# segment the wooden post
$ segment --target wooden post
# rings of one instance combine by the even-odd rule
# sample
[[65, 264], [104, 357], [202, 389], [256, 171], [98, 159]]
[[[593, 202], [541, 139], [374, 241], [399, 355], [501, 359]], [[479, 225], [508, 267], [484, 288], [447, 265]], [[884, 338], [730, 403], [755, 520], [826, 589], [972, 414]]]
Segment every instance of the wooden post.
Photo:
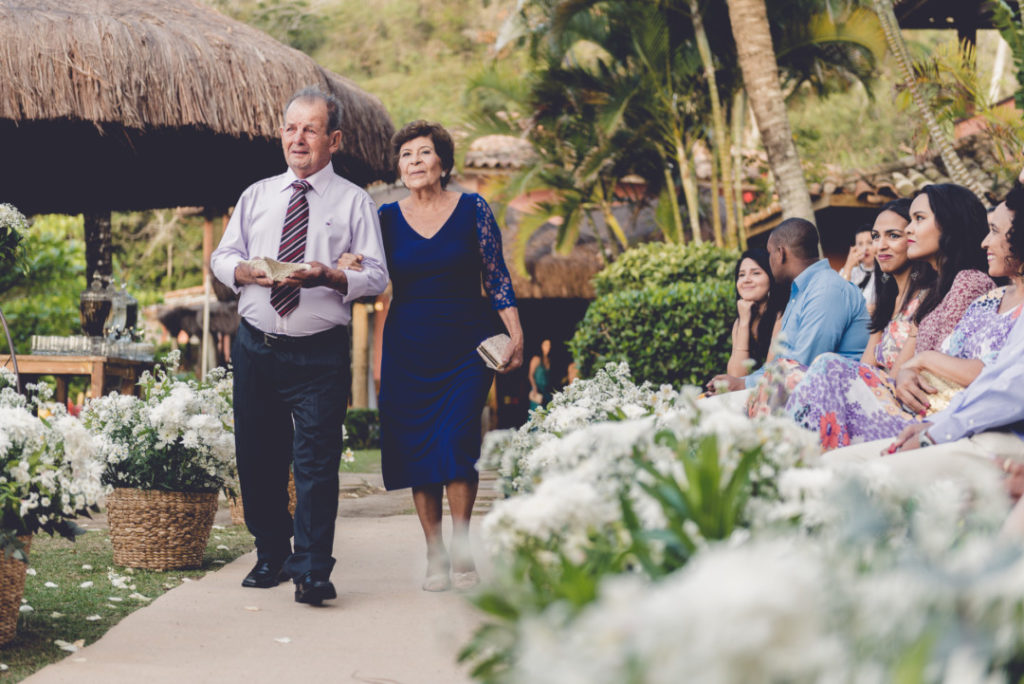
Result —
[[210, 258], [213, 248], [213, 222], [207, 213], [204, 217], [202, 249], [203, 253], [203, 287], [204, 295], [203, 304], [200, 379], [204, 378], [211, 366], [210, 361], [210, 356], [213, 351], [210, 341], [210, 333], [209, 329], [210, 321], [210, 297], [212, 286], [210, 272]]
[[84, 235], [86, 246], [86, 286], [90, 284], [95, 277], [100, 277], [104, 285], [110, 284], [112, 273], [112, 256], [111, 218], [109, 210], [108, 212], [90, 213], [84, 213]]
[[368, 387], [369, 355], [368, 314], [366, 305], [356, 301], [352, 306], [352, 408], [368, 408]]

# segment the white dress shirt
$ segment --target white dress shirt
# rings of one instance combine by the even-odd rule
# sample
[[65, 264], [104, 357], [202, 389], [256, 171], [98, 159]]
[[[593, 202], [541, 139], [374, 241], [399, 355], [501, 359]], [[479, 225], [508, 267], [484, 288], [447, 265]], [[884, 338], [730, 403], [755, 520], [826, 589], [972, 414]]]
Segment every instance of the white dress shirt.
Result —
[[363, 255], [362, 271], [345, 270], [349, 288], [344, 295], [329, 287], [302, 288], [298, 307], [285, 317], [280, 316], [270, 303], [271, 288], [253, 284], [237, 286], [233, 274], [240, 261], [260, 257], [277, 258], [280, 240], [287, 208], [292, 192], [291, 183], [298, 179], [291, 170], [251, 185], [241, 195], [218, 247], [211, 256], [211, 269], [219, 280], [241, 294], [238, 306], [239, 314], [257, 329], [267, 333], [300, 337], [318, 333], [336, 326], [349, 324], [351, 317], [350, 302], [361, 297], [382, 293], [389, 281], [376, 207], [368, 193], [335, 173], [330, 164], [305, 179], [313, 187], [305, 194], [310, 208], [304, 262], [317, 261], [331, 268], [345, 251]]

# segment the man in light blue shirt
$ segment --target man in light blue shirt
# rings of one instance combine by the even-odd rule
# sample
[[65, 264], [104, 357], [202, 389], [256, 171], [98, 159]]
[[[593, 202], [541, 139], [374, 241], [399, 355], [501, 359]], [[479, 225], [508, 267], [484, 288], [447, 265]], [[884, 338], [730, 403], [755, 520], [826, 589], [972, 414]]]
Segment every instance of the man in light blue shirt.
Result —
[[[808, 366], [819, 354], [831, 352], [859, 360], [869, 339], [869, 317], [862, 294], [857, 287], [832, 270], [827, 260], [818, 258], [818, 234], [814, 225], [807, 220], [791, 217], [774, 229], [767, 242], [771, 269], [777, 285], [791, 288], [790, 298], [782, 318], [779, 336], [775, 346], [774, 357], [794, 360]], [[742, 378], [724, 375], [716, 376], [709, 384], [709, 389], [722, 382], [728, 383], [729, 391], [754, 388], [763, 373], [763, 368]]]

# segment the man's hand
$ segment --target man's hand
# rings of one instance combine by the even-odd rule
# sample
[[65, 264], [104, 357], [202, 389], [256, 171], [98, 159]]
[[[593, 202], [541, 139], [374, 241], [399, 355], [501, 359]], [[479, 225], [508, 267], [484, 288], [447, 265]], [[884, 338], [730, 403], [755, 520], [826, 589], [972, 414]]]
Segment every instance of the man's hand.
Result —
[[[745, 382], [743, 378], [738, 377], [725, 374], [715, 375], [707, 384], [706, 387], [707, 393], [713, 395], [715, 394], [742, 390], [746, 388]], [[726, 389], [719, 391], [720, 385], [725, 385]]]
[[936, 393], [937, 389], [924, 380], [921, 376], [919, 370], [908, 362], [898, 373], [895, 382], [895, 395], [898, 400], [918, 415], [925, 415], [930, 405], [929, 395]]
[[840, 272], [843, 278], [849, 280], [852, 276], [852, 268], [854, 267], [862, 261], [864, 256], [864, 249], [856, 245], [852, 245], [849, 250], [846, 262]]
[[317, 261], [313, 261], [309, 263], [310, 268], [305, 270], [297, 271], [281, 281], [282, 285], [305, 288], [316, 287], [328, 287], [334, 289], [343, 294], [347, 292], [348, 284], [344, 271], [337, 269], [333, 269]]
[[924, 422], [922, 423], [913, 423], [905, 427], [890, 446], [885, 453], [891, 454], [900, 451], [908, 451], [916, 449], [920, 447], [920, 434], [930, 428], [932, 423]]
[[248, 263], [239, 263], [236, 267], [234, 274], [235, 284], [241, 286], [252, 284], [256, 284], [263, 287], [271, 287], [274, 283], [272, 279], [261, 269], [251, 267]]

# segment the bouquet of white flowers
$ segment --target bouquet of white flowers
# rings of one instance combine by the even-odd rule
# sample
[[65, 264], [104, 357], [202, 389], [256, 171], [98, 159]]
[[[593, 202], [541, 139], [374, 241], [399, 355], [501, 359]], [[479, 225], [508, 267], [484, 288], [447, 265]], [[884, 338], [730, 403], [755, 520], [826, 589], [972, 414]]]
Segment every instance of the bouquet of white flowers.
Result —
[[81, 422], [71, 416], [58, 404], [48, 404], [49, 392], [47, 387], [38, 387], [39, 395], [32, 401], [14, 391], [14, 375], [0, 367], [0, 549], [24, 561], [25, 557], [16, 537], [38, 532], [57, 533], [70, 539], [81, 531], [72, 519], [95, 507], [105, 492], [101, 482], [102, 467], [94, 460], [93, 441]]
[[16, 262], [18, 254], [18, 249], [30, 224], [25, 216], [12, 205], [4, 203], [0, 205], [0, 266], [7, 267]]
[[222, 489], [232, 492], [236, 486], [231, 395], [232, 381], [230, 373], [221, 367], [211, 371], [203, 381], [179, 379], [172, 373], [177, 369], [180, 353], [175, 350], [164, 359], [164, 368], [158, 365], [153, 374], [146, 372], [141, 379], [142, 397], [112, 394], [89, 401], [82, 413], [83, 422], [96, 437], [98, 454], [104, 468], [103, 482], [113, 487], [182, 492], [213, 492]]

